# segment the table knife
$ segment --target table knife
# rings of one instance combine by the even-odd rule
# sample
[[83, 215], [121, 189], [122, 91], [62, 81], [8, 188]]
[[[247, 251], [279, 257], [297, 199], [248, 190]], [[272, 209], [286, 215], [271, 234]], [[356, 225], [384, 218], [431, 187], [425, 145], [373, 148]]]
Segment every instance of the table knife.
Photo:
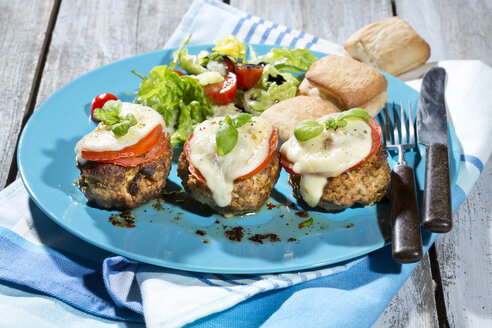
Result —
[[432, 67], [424, 76], [422, 83], [418, 105], [417, 120], [417, 137], [418, 143], [426, 145], [425, 183], [422, 218], [422, 224], [428, 231], [443, 233], [450, 231], [452, 227], [451, 194], [450, 189], [448, 143], [446, 106], [444, 95], [446, 75], [446, 71], [440, 67]]

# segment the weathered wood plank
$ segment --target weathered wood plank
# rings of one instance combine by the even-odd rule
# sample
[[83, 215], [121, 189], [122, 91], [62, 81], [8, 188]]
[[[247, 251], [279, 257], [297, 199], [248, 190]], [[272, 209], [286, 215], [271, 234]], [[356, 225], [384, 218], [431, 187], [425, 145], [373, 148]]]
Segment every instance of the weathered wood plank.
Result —
[[484, 0], [468, 1], [455, 0], [451, 1], [443, 0], [432, 1], [422, 0], [396, 0], [397, 14], [410, 23], [414, 28], [431, 46], [431, 61], [447, 59], [479, 59], [492, 66], [492, 60], [489, 53], [492, 48], [492, 37], [490, 33], [492, 29], [492, 21], [489, 15], [492, 9], [489, 1]]
[[0, 9], [0, 102], [2, 106], [0, 110], [0, 190], [5, 186], [16, 147], [17, 140], [33, 86], [33, 81], [42, 50], [45, 34], [53, 7], [54, 1], [18, 1], [0, 0]]
[[373, 328], [400, 327], [414, 327], [429, 328], [438, 326], [438, 320], [436, 310], [435, 302], [433, 297], [434, 293], [434, 286], [432, 279], [430, 265], [429, 256], [427, 253], [418, 267], [406, 283], [402, 287], [395, 296], [391, 302], [373, 326]]
[[436, 242], [436, 249], [440, 270], [448, 321], [451, 327], [492, 327], [492, 221], [492, 165], [492, 155], [484, 168], [480, 178], [465, 201], [454, 215], [453, 230], [449, 233], [440, 237]]
[[[297, 0], [283, 1], [265, 1], [255, 0], [247, 1], [231, 0], [231, 5], [257, 16], [297, 29], [301, 30], [337, 43], [342, 45], [348, 37], [358, 29], [370, 23], [393, 16], [390, 1], [315, 1], [309, 2]], [[399, 326], [412, 326], [433, 327], [437, 325], [437, 320], [435, 308], [434, 292], [428, 255], [394, 298], [386, 310], [374, 325], [378, 327]]]
[[175, 2], [151, 0], [131, 1], [96, 1], [68, 0], [62, 2], [43, 76], [37, 101], [37, 105], [41, 104], [45, 99], [60, 87], [77, 77], [96, 68], [114, 61], [145, 52], [161, 49], [169, 37], [176, 28], [182, 17], [191, 4], [193, 0], [179, 1]]

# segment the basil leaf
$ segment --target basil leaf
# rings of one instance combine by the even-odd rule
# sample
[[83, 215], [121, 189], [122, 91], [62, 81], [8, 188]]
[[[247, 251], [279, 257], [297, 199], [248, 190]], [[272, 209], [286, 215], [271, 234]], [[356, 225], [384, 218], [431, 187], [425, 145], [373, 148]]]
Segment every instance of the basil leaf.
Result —
[[233, 150], [236, 144], [238, 139], [238, 132], [227, 120], [228, 117], [230, 121], [231, 120], [229, 116], [226, 116], [226, 121], [219, 121], [219, 128], [216, 134], [216, 144], [217, 150], [220, 156], [224, 156]]
[[344, 120], [348, 118], [360, 118], [364, 119], [367, 123], [369, 122], [371, 118], [369, 114], [364, 109], [360, 108], [353, 108], [349, 110], [344, 112], [343, 112], [338, 116], [337, 120]]
[[307, 220], [299, 224], [299, 229], [301, 229], [305, 227], [311, 226], [312, 225], [314, 220], [313, 219], [312, 217]]
[[251, 119], [252, 115], [247, 113], [241, 113], [232, 117], [232, 125], [236, 128], [238, 128], [249, 122], [251, 122]]
[[336, 119], [332, 118], [328, 118], [324, 123], [327, 129], [335, 129], [339, 127], [344, 127], [348, 124], [347, 123], [346, 119], [355, 118], [360, 118], [366, 121], [367, 122], [369, 122], [371, 118], [370, 116], [364, 109], [360, 108], [354, 108], [340, 114]]
[[120, 100], [108, 100], [102, 108], [98, 108], [94, 110], [94, 118], [102, 122], [107, 125], [113, 125], [120, 122], [119, 112], [122, 104]]
[[320, 123], [313, 120], [306, 120], [299, 122], [296, 126], [294, 132], [294, 134], [297, 140], [302, 141], [306, 141], [316, 137], [322, 133], [324, 129], [324, 126]]
[[124, 135], [128, 132], [129, 128], [137, 124], [137, 121], [133, 114], [127, 114], [127, 115], [123, 121], [112, 126], [112, 131], [115, 135], [119, 136], [123, 136]]

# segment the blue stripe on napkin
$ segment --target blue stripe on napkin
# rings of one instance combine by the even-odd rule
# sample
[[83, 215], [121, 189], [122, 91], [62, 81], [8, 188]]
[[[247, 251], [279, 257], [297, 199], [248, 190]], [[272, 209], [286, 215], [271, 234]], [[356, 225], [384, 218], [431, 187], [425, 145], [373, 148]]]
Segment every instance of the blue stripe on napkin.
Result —
[[319, 37], [314, 36], [313, 37], [312, 41], [309, 42], [306, 46], [307, 49], [311, 49], [313, 45], [317, 43], [319, 39], [317, 38]]
[[261, 38], [260, 42], [258, 43], [263, 44], [264, 44], [270, 34], [270, 32], [278, 27], [278, 25], [279, 24], [275, 23], [268, 28], [267, 28]]
[[249, 14], [245, 17], [240, 18], [240, 19], [235, 27], [232, 32], [233, 35], [237, 36], [238, 33], [242, 26], [246, 20], [251, 18], [252, 16], [253, 15]]
[[472, 155], [464, 154], [462, 154], [461, 157], [461, 161], [468, 162], [472, 164], [477, 167], [480, 173], [482, 173], [484, 166], [484, 165], [481, 160], [477, 157]]
[[251, 39], [251, 38], [256, 30], [258, 26], [264, 23], [264, 21], [265, 20], [261, 19], [259, 21], [254, 23], [247, 34], [247, 35], [244, 41], [247, 43], [249, 43]]
[[32, 244], [8, 229], [0, 227], [0, 279], [20, 285], [29, 287], [56, 298], [86, 312], [106, 318], [137, 322], [143, 322], [142, 315], [124, 308], [116, 307], [106, 289], [104, 284], [101, 263], [92, 261], [67, 252], [64, 255], [53, 249]]

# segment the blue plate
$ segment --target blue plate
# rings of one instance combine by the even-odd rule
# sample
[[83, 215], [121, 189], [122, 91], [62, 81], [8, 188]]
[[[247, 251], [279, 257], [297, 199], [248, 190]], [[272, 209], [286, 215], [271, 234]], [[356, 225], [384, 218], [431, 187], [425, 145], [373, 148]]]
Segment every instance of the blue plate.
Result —
[[[165, 201], [153, 200], [131, 212], [131, 228], [119, 227], [126, 220], [117, 213], [90, 207], [75, 183], [80, 172], [75, 167], [75, 143], [96, 126], [89, 118], [90, 103], [94, 96], [103, 92], [111, 92], [124, 101], [132, 101], [133, 97], [126, 94], [138, 90], [140, 79], [129, 71], [135, 70], [146, 75], [154, 66], [170, 63], [174, 49], [148, 53], [122, 60], [102, 67], [80, 77], [61, 88], [43, 103], [30, 118], [21, 136], [18, 149], [18, 165], [21, 177], [31, 197], [44, 212], [65, 229], [88, 242], [107, 250], [140, 261], [166, 267], [193, 271], [223, 273], [265, 273], [291, 271], [318, 267], [354, 258], [383, 247], [388, 239], [389, 205], [387, 201], [374, 206], [348, 209], [335, 214], [305, 210], [292, 196], [286, 173], [282, 173], [269, 201], [271, 206], [266, 205], [256, 214], [228, 219], [212, 213], [188, 199], [181, 192], [174, 192]], [[397, 79], [387, 75], [389, 102], [409, 99], [417, 109], [418, 93]], [[425, 151], [407, 151], [408, 163], [416, 168], [417, 187], [421, 192], [424, 180]], [[459, 143], [450, 128], [451, 178], [454, 186], [459, 168]], [[176, 173], [175, 161], [168, 180], [167, 191], [177, 191], [182, 187]], [[244, 234], [240, 242], [230, 240], [225, 231], [240, 231]], [[210, 45], [189, 47], [191, 54], [210, 49]], [[266, 53], [272, 46], [254, 45], [258, 54]], [[313, 217], [313, 225], [300, 229], [298, 225], [309, 218]], [[314, 53], [320, 58], [326, 54]], [[175, 148], [175, 154], [181, 151]]]

